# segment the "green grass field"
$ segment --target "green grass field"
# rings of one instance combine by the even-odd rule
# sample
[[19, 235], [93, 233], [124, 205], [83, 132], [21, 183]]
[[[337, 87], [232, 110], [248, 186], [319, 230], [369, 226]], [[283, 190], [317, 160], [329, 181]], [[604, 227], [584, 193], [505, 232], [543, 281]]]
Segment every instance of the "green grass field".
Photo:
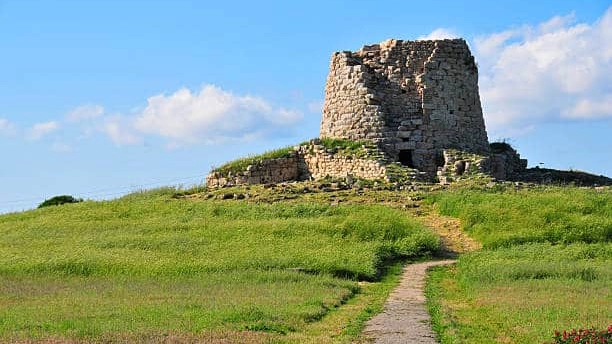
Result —
[[[332, 340], [328, 329], [336, 328], [335, 337], [358, 335], [360, 326], [353, 321], [370, 313], [380, 305], [391, 285], [387, 276], [384, 272], [390, 261], [423, 256], [438, 250], [438, 238], [405, 212], [378, 205], [333, 205], [307, 202], [255, 204], [244, 201], [193, 200], [173, 198], [173, 188], [132, 194], [114, 201], [77, 203], [0, 216], [0, 341], [58, 340], [101, 341], [154, 341], [171, 335], [180, 338], [226, 338], [247, 342], [268, 341], [323, 342]], [[341, 319], [331, 324], [323, 317]], [[343, 304], [348, 311], [337, 310]]]
[[612, 321], [612, 213], [612, 193], [609, 188], [601, 191], [587, 189], [552, 187], [517, 191], [513, 190], [499, 191], [461, 190], [433, 195], [431, 199], [442, 214], [459, 217], [466, 231], [484, 244], [484, 249], [461, 256], [456, 267], [435, 269], [430, 276], [427, 289], [430, 310], [442, 343], [541, 343], [550, 340], [555, 330], [596, 327], [604, 330]]
[[[612, 322], [612, 191], [567, 187], [541, 187], [523, 190], [499, 187], [492, 189], [466, 186], [430, 192], [425, 188], [410, 193], [387, 189], [316, 191], [317, 185], [298, 184], [267, 189], [262, 186], [230, 189], [184, 197], [190, 193], [169, 188], [134, 193], [113, 201], [77, 203], [0, 216], [0, 342], [144, 342], [329, 343], [365, 342], [359, 335], [364, 321], [381, 310], [386, 297], [398, 280], [402, 261], [430, 255], [439, 249], [439, 238], [423, 226], [413, 214], [426, 213], [432, 208], [444, 215], [459, 218], [466, 232], [484, 245], [483, 249], [460, 256], [456, 266], [435, 269], [430, 275], [426, 290], [435, 328], [444, 343], [541, 343], [550, 339], [555, 330], [590, 327], [604, 328]], [[219, 200], [225, 192], [249, 194], [244, 200]]]

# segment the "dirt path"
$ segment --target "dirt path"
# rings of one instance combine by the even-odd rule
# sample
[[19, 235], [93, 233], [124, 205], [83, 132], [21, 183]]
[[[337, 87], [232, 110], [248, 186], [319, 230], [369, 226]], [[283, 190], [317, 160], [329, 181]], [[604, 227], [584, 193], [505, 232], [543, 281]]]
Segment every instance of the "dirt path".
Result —
[[[377, 344], [390, 344], [397, 343], [408, 344], [412, 343], [427, 344], [437, 344], [436, 339], [430, 324], [430, 317], [425, 306], [424, 286], [427, 269], [433, 266], [453, 264], [455, 260], [450, 259], [412, 264], [405, 266], [400, 284], [392, 293], [385, 304], [383, 312], [379, 314], [367, 322], [363, 334]], [[455, 257], [461, 253], [472, 251], [480, 248], [480, 244], [462, 231], [460, 223], [457, 219], [438, 215], [435, 209], [428, 209], [418, 215], [419, 220], [439, 235], [441, 239], [443, 257]]]
[[433, 344], [437, 343], [430, 325], [430, 317], [425, 307], [425, 298], [423, 292], [425, 276], [427, 269], [433, 266], [452, 264], [455, 260], [442, 260], [411, 264], [404, 267], [402, 279], [399, 286], [393, 291], [385, 304], [383, 312], [368, 321], [363, 332], [365, 336], [373, 339], [373, 343], [380, 344], [391, 344], [396, 343], [408, 344], [412, 343], [427, 344]]
[[418, 216], [419, 221], [431, 229], [440, 236], [443, 254], [446, 257], [456, 257], [458, 254], [473, 251], [481, 248], [481, 244], [467, 235], [461, 228], [461, 224], [458, 219], [446, 216], [439, 215], [435, 209], [429, 209]]

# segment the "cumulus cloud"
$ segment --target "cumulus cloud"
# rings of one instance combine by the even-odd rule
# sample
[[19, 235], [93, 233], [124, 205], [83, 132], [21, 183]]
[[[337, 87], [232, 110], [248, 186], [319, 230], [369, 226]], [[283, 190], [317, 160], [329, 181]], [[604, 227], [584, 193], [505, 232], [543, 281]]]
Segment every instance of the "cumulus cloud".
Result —
[[219, 142], [235, 139], [247, 139], [272, 133], [294, 125], [302, 119], [302, 113], [292, 110], [275, 107], [262, 98], [248, 95], [235, 95], [231, 93], [213, 85], [205, 85], [195, 93], [185, 87], [169, 95], [161, 94], [149, 98], [146, 107], [134, 118], [134, 129], [146, 134], [159, 135], [172, 141], [173, 145], [200, 142]]
[[525, 26], [480, 37], [474, 40], [475, 54], [479, 64], [481, 96], [487, 125], [490, 132], [500, 135], [510, 132], [520, 132], [541, 122], [562, 119], [581, 119], [612, 118], [612, 32], [612, 6], [595, 23], [576, 23], [574, 15], [558, 16], [536, 26]]
[[75, 122], [83, 120], [88, 120], [100, 117], [104, 114], [104, 107], [100, 105], [88, 104], [77, 107], [65, 115], [68, 121]]
[[115, 144], [120, 145], [130, 145], [142, 143], [142, 139], [136, 134], [135, 134], [131, 123], [123, 117], [117, 115], [107, 118], [101, 127], [101, 131], [107, 135]]
[[564, 109], [562, 113], [564, 117], [580, 119], [611, 117], [612, 115], [612, 93], [595, 99], [589, 99], [587, 98], [579, 100], [574, 106], [568, 109]]
[[55, 121], [51, 121], [47, 122], [37, 123], [30, 128], [27, 134], [27, 138], [34, 140], [38, 140], [42, 138], [48, 134], [58, 129], [60, 125]]
[[418, 37], [417, 40], [431, 40], [448, 39], [459, 38], [459, 34], [458, 36], [453, 30], [446, 28], [438, 28], [433, 31], [427, 35]]

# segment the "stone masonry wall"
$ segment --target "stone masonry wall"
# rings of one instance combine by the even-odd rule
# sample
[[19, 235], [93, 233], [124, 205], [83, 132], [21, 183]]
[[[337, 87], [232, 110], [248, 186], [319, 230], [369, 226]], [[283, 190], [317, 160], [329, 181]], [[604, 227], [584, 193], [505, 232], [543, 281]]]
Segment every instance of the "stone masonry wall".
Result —
[[249, 165], [246, 170], [237, 173], [224, 175], [217, 172], [210, 173], [206, 178], [206, 186], [211, 187], [217, 187], [242, 185], [280, 183], [290, 181], [313, 179], [321, 179], [327, 177], [342, 178], [348, 175], [359, 178], [368, 179], [386, 179], [386, 169], [383, 163], [375, 160], [353, 158], [328, 152], [323, 145], [309, 145], [296, 147], [291, 157], [263, 160], [255, 164]]
[[490, 159], [490, 170], [489, 172], [491, 176], [499, 180], [512, 180], [525, 171], [528, 163], [526, 159], [522, 159], [516, 150], [513, 149], [500, 153], [491, 154]]
[[477, 67], [465, 41], [461, 39], [454, 40], [414, 41], [388, 40], [379, 44], [364, 47], [356, 52], [337, 52], [333, 54], [326, 86], [326, 94], [320, 136], [356, 140], [368, 139], [374, 142], [393, 160], [429, 173], [434, 173], [443, 163], [442, 150], [450, 148], [486, 155], [489, 148], [479, 96]]
[[456, 179], [464, 177], [472, 177], [480, 174], [487, 173], [490, 169], [490, 157], [453, 149], [447, 149], [443, 151], [444, 162], [444, 166], [437, 171], [438, 180], [442, 184], [449, 183]]
[[312, 146], [303, 146], [304, 155], [304, 161], [310, 177], [316, 180], [327, 177], [341, 178], [350, 175], [354, 177], [372, 180], [375, 179], [386, 179], [386, 167], [380, 162], [375, 160], [354, 158], [337, 154], [331, 154], [327, 152], [324, 146], [314, 145]]
[[249, 165], [246, 170], [233, 174], [224, 175], [217, 172], [210, 173], [206, 178], [206, 185], [209, 187], [217, 187], [243, 185], [278, 183], [291, 180], [300, 180], [300, 172], [299, 167], [302, 157], [294, 152], [291, 157], [287, 158], [269, 159], [261, 161], [255, 164]]

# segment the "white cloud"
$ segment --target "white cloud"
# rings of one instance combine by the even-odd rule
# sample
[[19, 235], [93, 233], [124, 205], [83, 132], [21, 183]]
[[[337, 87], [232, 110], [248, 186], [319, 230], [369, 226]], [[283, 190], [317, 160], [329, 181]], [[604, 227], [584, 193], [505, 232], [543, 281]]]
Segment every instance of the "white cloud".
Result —
[[14, 126], [11, 122], [6, 119], [0, 118], [0, 134], [10, 135], [14, 134], [15, 130]]
[[525, 26], [476, 38], [474, 46], [480, 72], [480, 89], [487, 126], [490, 133], [499, 134], [511, 132], [520, 132], [525, 128], [531, 128], [537, 123], [564, 118], [575, 118], [586, 119], [612, 117], [612, 22], [612, 6], [600, 18], [592, 24], [576, 23], [573, 15], [555, 17], [537, 26]]
[[40, 139], [46, 135], [58, 129], [60, 125], [55, 121], [48, 121], [50, 122], [35, 123], [29, 130], [27, 136], [29, 139], [36, 140]]
[[459, 38], [459, 34], [458, 36], [453, 30], [446, 28], [438, 28], [433, 31], [427, 35], [418, 37], [417, 40], [431, 40], [450, 39]]
[[160, 94], [149, 98], [146, 106], [136, 117], [134, 121], [134, 128], [142, 133], [158, 135], [170, 139], [172, 146], [200, 142], [217, 142], [236, 139], [242, 140], [266, 135], [294, 125], [302, 119], [302, 114], [296, 111], [274, 107], [264, 99], [248, 95], [243, 96], [235, 95], [213, 85], [205, 85], [197, 92], [193, 92], [187, 88], [183, 88], [169, 95]]
[[122, 145], [130, 145], [142, 143], [142, 139], [135, 134], [130, 122], [119, 116], [112, 116], [105, 121], [101, 128], [102, 132], [109, 136], [109, 137], [115, 144]]
[[568, 118], [583, 119], [600, 118], [612, 116], [612, 93], [597, 99], [589, 99], [587, 98], [579, 100], [574, 106], [568, 109], [564, 109], [562, 113], [563, 116]]
[[66, 117], [69, 121], [74, 122], [88, 119], [92, 119], [97, 118], [104, 114], [104, 107], [100, 105], [87, 104], [78, 107], [66, 114]]

